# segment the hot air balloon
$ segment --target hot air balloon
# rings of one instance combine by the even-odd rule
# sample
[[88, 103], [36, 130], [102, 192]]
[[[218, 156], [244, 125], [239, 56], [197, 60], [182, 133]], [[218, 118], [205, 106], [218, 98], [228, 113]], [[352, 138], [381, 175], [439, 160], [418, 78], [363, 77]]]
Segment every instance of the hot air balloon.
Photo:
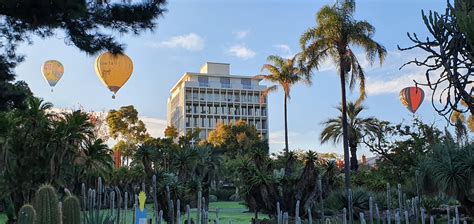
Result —
[[408, 87], [403, 89], [402, 89], [400, 93], [400, 100], [403, 105], [410, 111], [414, 114], [423, 101], [424, 97], [424, 93], [422, 89], [417, 87]]
[[53, 88], [61, 78], [64, 72], [64, 68], [62, 64], [58, 61], [56, 60], [48, 60], [42, 64], [41, 70], [44, 77], [51, 87], [51, 92], [53, 92]]
[[109, 52], [105, 52], [98, 56], [95, 62], [95, 70], [97, 75], [102, 82], [113, 94], [112, 98], [115, 98], [115, 95], [120, 88], [127, 82], [131, 75], [133, 70], [133, 64], [130, 58], [123, 54], [117, 54], [115, 55]]

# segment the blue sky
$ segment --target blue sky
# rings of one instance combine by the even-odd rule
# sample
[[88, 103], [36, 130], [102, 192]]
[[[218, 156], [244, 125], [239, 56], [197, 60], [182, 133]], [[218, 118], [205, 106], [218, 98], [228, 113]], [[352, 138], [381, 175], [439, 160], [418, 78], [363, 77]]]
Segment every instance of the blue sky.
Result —
[[[153, 32], [147, 32], [139, 36], [129, 35], [116, 35], [117, 39], [126, 45], [126, 53], [134, 62], [133, 76], [119, 92], [115, 100], [111, 100], [111, 94], [96, 77], [93, 66], [96, 55], [88, 55], [63, 42], [64, 34], [57, 32], [56, 37], [43, 40], [35, 37], [33, 45], [22, 45], [18, 50], [27, 56], [25, 61], [16, 69], [17, 79], [26, 81], [35, 94], [54, 104], [57, 108], [76, 108], [80, 106], [87, 110], [104, 111], [132, 104], [137, 108], [152, 135], [160, 136], [166, 120], [166, 102], [170, 89], [184, 72], [197, 70], [207, 61], [231, 63], [231, 74], [242, 75], [253, 75], [258, 74], [268, 55], [275, 54], [285, 56], [299, 52], [299, 36], [308, 28], [316, 25], [315, 14], [324, 4], [331, 4], [335, 1], [324, 1], [242, 0], [238, 1], [220, 0], [171, 0], [167, 7], [169, 11], [159, 20], [157, 29]], [[393, 122], [412, 121], [412, 115], [399, 103], [398, 94], [401, 89], [412, 84], [412, 79], [423, 80], [423, 70], [411, 66], [400, 71], [398, 67], [411, 58], [423, 56], [422, 51], [403, 52], [397, 51], [397, 44], [404, 46], [411, 45], [405, 33], [414, 31], [421, 37], [428, 36], [421, 18], [421, 9], [441, 11], [446, 7], [446, 0], [357, 0], [356, 18], [369, 21], [376, 29], [375, 39], [386, 47], [389, 53], [385, 63], [381, 68], [378, 64], [371, 66], [359, 55], [367, 74], [368, 97], [365, 103], [368, 109], [364, 114]], [[298, 85], [293, 88], [289, 109], [290, 149], [309, 149], [324, 152], [342, 152], [340, 145], [320, 144], [318, 138], [321, 131], [320, 123], [328, 118], [337, 116], [336, 107], [340, 100], [340, 89], [335, 67], [328, 61], [319, 72], [315, 72], [312, 86]], [[283, 147], [283, 94], [279, 92], [269, 96], [269, 118], [271, 151], [280, 151]], [[50, 59], [60, 60], [65, 67], [65, 73], [52, 94], [40, 71], [41, 63]], [[429, 101], [425, 101], [417, 113], [426, 122], [437, 122], [444, 127], [445, 121], [435, 113]], [[348, 97], [354, 101], [357, 96], [356, 92]], [[364, 148], [361, 153], [369, 154]]]

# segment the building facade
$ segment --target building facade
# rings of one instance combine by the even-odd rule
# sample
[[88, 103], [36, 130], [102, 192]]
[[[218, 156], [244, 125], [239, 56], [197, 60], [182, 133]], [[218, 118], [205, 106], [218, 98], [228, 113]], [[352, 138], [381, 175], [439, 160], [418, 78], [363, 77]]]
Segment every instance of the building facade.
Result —
[[239, 120], [245, 120], [247, 124], [255, 126], [259, 133], [263, 138], [268, 139], [268, 113], [267, 98], [260, 100], [261, 92], [267, 88], [259, 83], [261, 80], [252, 79], [252, 76], [244, 76], [230, 75], [230, 65], [223, 63], [214, 63], [208, 62], [200, 69], [200, 73], [186, 72], [175, 85], [171, 89], [167, 104], [167, 124], [176, 127], [180, 135], [184, 134], [189, 130], [194, 130], [198, 128], [201, 130], [200, 139], [206, 139], [210, 131], [214, 130], [217, 123], [227, 124], [234, 123]]

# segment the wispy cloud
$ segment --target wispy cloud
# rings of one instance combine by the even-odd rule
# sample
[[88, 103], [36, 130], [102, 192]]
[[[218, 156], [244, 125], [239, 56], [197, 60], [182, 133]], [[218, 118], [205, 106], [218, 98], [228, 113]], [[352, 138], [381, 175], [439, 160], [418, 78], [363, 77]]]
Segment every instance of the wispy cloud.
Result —
[[279, 50], [279, 52], [280, 56], [284, 58], [291, 58], [295, 56], [295, 54], [294, 54], [289, 46], [285, 44], [278, 44], [273, 46]]
[[248, 30], [238, 30], [231, 32], [234, 34], [235, 38], [241, 40], [239, 39], [243, 39], [248, 36], [249, 32]]
[[204, 40], [202, 37], [195, 33], [188, 33], [190, 34], [176, 36], [172, 37], [168, 40], [157, 43], [153, 43], [149, 44], [148, 45], [152, 47], [163, 48], [181, 48], [192, 51], [198, 51], [203, 49], [205, 44], [204, 45]]
[[228, 50], [228, 53], [233, 56], [237, 57], [244, 60], [250, 59], [255, 57], [256, 53], [256, 52], [251, 49], [247, 47], [243, 44], [232, 45]]
[[378, 79], [368, 78], [367, 83], [366, 90], [368, 95], [378, 95], [394, 93], [399, 93], [401, 89], [405, 87], [414, 85], [414, 80], [423, 80], [424, 74], [416, 72], [412, 73], [404, 74], [392, 79]]

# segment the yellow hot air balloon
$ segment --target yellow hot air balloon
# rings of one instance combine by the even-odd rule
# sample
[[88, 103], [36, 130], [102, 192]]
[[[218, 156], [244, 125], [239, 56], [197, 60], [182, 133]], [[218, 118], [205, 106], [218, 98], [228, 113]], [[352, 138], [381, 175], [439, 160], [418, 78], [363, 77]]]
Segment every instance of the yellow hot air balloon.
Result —
[[53, 88], [61, 78], [62, 77], [64, 72], [64, 68], [62, 64], [59, 61], [55, 60], [48, 60], [42, 64], [41, 70], [44, 77], [51, 87], [51, 93], [53, 90]]
[[95, 62], [95, 70], [97, 75], [102, 82], [109, 90], [113, 92], [112, 98], [115, 98], [115, 95], [120, 88], [127, 82], [131, 75], [133, 71], [133, 64], [131, 60], [127, 55], [121, 54], [117, 54], [115, 55], [109, 52], [105, 52], [98, 56]]

